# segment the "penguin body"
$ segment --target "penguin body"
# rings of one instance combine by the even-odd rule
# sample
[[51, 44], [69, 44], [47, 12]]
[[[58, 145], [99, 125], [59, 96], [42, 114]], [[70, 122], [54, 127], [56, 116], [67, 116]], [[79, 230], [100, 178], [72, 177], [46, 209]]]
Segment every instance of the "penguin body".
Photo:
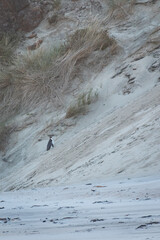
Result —
[[50, 138], [47, 145], [47, 151], [50, 150], [51, 147], [54, 147], [54, 142], [52, 138]]

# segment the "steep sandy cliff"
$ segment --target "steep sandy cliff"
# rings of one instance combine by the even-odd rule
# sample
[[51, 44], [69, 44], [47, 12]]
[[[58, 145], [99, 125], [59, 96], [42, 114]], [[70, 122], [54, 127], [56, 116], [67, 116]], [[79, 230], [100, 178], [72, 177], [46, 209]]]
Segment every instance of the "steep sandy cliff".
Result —
[[[110, 11], [106, 1], [69, 1], [67, 5], [64, 0], [56, 18], [54, 11], [49, 11], [45, 18], [33, 32], [27, 34], [22, 46], [18, 49], [19, 53], [26, 51], [29, 46], [33, 46], [37, 41], [42, 40], [41, 49], [52, 43], [61, 42], [78, 28], [84, 28], [92, 18], [103, 20], [103, 25], [108, 31], [109, 36], [116, 41], [118, 48], [114, 54], [94, 51], [87, 60], [78, 63], [79, 72], [70, 86], [60, 98], [63, 104], [58, 107], [51, 103], [44, 103], [43, 108], [38, 107], [31, 111], [24, 112], [16, 116], [10, 124], [16, 124], [15, 130], [12, 134], [5, 151], [1, 152], [0, 167], [0, 190], [9, 190], [47, 186], [100, 179], [121, 178], [126, 177], [159, 175], [160, 167], [160, 153], [159, 149], [160, 143], [159, 127], [160, 123], [160, 50], [160, 18], [159, 14], [160, 6], [159, 1], [137, 1], [133, 6], [127, 7], [121, 6]], [[79, 93], [91, 90], [98, 95], [98, 101], [89, 105], [86, 114], [67, 119], [65, 117], [67, 109]], [[47, 152], [46, 145], [50, 134], [54, 134], [55, 147]], [[36, 38], [30, 38], [31, 34], [35, 34]]]

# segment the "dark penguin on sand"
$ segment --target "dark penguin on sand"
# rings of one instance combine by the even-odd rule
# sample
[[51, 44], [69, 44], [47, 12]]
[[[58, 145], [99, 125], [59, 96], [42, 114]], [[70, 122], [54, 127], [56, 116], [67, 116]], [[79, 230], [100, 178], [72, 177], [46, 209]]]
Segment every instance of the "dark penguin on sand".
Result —
[[50, 137], [50, 138], [47, 145], [47, 151], [50, 150], [51, 147], [54, 147], [54, 141], [52, 137]]

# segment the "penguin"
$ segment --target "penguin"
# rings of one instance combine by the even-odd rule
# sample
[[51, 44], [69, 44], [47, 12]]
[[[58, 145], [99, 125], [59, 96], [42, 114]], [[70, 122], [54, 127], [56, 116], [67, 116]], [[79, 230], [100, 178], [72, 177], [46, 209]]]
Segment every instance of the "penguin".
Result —
[[47, 151], [50, 150], [51, 147], [54, 147], [54, 142], [51, 136], [50, 138], [47, 145]]

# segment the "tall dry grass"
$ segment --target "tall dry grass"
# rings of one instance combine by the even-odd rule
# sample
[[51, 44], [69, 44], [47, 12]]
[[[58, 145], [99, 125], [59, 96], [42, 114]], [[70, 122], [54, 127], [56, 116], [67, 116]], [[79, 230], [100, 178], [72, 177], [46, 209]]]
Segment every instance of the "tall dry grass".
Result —
[[117, 47], [115, 40], [109, 37], [108, 33], [96, 19], [84, 29], [77, 30], [73, 35], [69, 37], [65, 44], [58, 47], [51, 47], [47, 49], [36, 50], [35, 52], [29, 52], [26, 54], [21, 56], [14, 61], [14, 67], [10, 70], [0, 72], [0, 96], [1, 106], [0, 113], [10, 114], [20, 110], [31, 109], [39, 105], [53, 103], [64, 104], [63, 93], [66, 90], [70, 88], [73, 79], [78, 72], [77, 66], [81, 64], [82, 61], [86, 59], [95, 51], [104, 51], [109, 49], [113, 50], [113, 46]]
[[75, 66], [82, 60], [87, 58], [92, 52], [100, 50], [103, 50], [110, 46], [115, 45], [115, 43], [114, 39], [110, 38], [107, 31], [102, 29], [99, 22], [98, 21], [94, 21], [94, 22], [84, 29], [80, 29], [78, 30], [69, 38], [68, 43], [68, 50], [65, 56], [64, 55], [60, 61], [61, 72], [60, 70], [61, 78], [64, 79], [63, 84], [63, 90], [67, 89], [68, 84], [71, 79], [73, 74], [76, 74], [74, 70], [75, 70]]
[[52, 0], [51, 3], [54, 9], [59, 9], [61, 5], [61, 0]]
[[19, 41], [21, 37], [20, 34], [12, 33], [5, 33], [0, 36], [0, 63], [3, 64], [10, 64], [12, 62], [14, 54], [15, 51]]
[[106, 4], [108, 5], [109, 11], [113, 18], [114, 17], [115, 19], [119, 19], [124, 18], [128, 16], [132, 13], [133, 8], [135, 4], [135, 0], [105, 0]]
[[14, 126], [10, 127], [12, 126], [7, 126], [4, 122], [0, 122], [0, 151], [4, 152], [7, 148], [7, 145], [9, 141], [11, 133], [14, 131]]

